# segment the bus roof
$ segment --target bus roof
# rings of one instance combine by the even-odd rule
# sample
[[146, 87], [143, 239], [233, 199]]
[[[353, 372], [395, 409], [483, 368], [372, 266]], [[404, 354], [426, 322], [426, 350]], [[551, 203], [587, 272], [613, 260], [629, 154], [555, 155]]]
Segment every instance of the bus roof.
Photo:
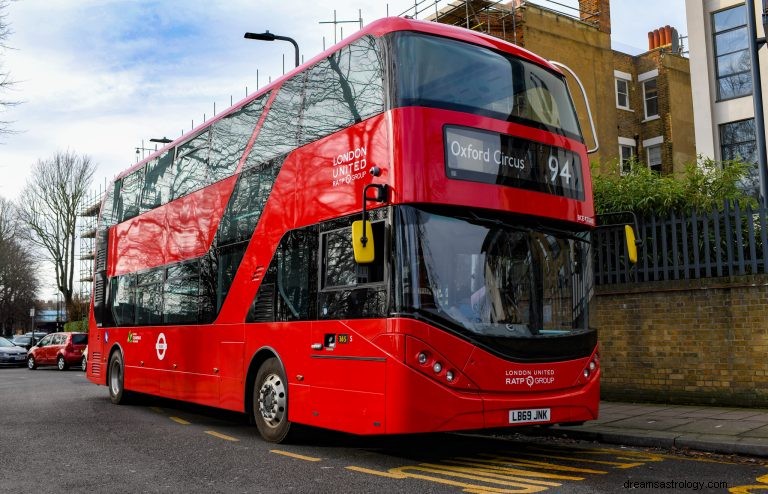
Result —
[[562, 74], [560, 69], [545, 59], [523, 48], [496, 37], [483, 33], [456, 26], [430, 21], [417, 20], [400, 17], [387, 17], [375, 21], [371, 23], [295, 68], [243, 99], [235, 103], [227, 109], [152, 153], [146, 158], [118, 174], [112, 182], [121, 179], [140, 168], [166, 151], [193, 137], [199, 132], [268, 92], [280, 86], [286, 80], [314, 65], [339, 49], [366, 35], [379, 37], [389, 33], [401, 31], [413, 31], [456, 39], [492, 49], [506, 52], [545, 67], [554, 72]]

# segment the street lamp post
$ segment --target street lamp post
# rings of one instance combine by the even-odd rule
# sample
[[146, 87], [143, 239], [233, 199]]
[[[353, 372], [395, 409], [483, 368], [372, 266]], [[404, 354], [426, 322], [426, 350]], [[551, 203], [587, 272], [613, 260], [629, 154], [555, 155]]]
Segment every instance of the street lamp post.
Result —
[[295, 66], [298, 67], [299, 65], [299, 49], [298, 45], [295, 40], [289, 37], [282, 36], [271, 33], [268, 30], [264, 33], [257, 33], [247, 32], [243, 35], [245, 39], [252, 39], [266, 41], [271, 41], [278, 40], [287, 41], [294, 45], [295, 52]]
[[[749, 41], [749, 49], [751, 61], [751, 71], [753, 87], [753, 99], [755, 126], [757, 154], [757, 164], [759, 168], [760, 186], [760, 202], [762, 207], [768, 207], [768, 158], [766, 154], [766, 141], [762, 94], [761, 74], [759, 64], [759, 48], [767, 42], [765, 37], [758, 39], [754, 0], [746, 0], [747, 20], [747, 26]], [[766, 0], [763, 0], [763, 24], [766, 25]]]

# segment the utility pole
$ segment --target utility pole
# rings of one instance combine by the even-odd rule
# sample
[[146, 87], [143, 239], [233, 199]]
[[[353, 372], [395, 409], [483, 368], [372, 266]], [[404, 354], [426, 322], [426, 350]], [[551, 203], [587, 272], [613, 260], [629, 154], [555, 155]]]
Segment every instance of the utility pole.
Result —
[[[766, 37], [757, 38], [757, 27], [754, 0], [746, 0], [748, 38], [751, 61], [751, 71], [753, 87], [753, 100], [756, 138], [757, 164], [759, 169], [760, 185], [760, 203], [762, 207], [768, 207], [768, 159], [766, 155], [766, 136], [763, 106], [761, 75], [759, 61], [759, 49], [766, 44]], [[763, 13], [762, 18], [764, 29], [768, 20], [768, 14], [766, 4], [768, 0], [763, 0]]]

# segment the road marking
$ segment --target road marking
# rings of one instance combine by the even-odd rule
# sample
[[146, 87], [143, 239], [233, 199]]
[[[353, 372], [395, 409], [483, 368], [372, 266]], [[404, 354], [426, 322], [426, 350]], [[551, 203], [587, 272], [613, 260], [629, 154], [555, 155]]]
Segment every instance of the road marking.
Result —
[[151, 410], [159, 414], [164, 414], [164, 410], [160, 408], [156, 407], [150, 407], [150, 411]]
[[408, 476], [390, 471], [381, 471], [369, 469], [361, 467], [353, 466], [344, 467], [349, 470], [368, 474], [375, 475], [387, 478], [400, 479], [404, 479]]
[[[555, 464], [547, 462], [508, 457], [485, 454], [479, 456], [489, 457], [489, 460], [482, 460], [503, 465], [511, 465], [525, 467], [533, 467], [548, 470], [584, 474], [607, 474], [607, 471], [597, 470], [585, 468]], [[459, 458], [465, 460], [467, 458]]]
[[[506, 493], [536, 493], [560, 487], [566, 482], [581, 481], [585, 480], [588, 474], [604, 475], [613, 469], [628, 469], [664, 460], [656, 454], [629, 451], [596, 449], [575, 451], [573, 456], [556, 455], [557, 450], [533, 447], [539, 453], [525, 452], [517, 456], [481, 453], [473, 457], [461, 457], [445, 458], [433, 463], [422, 463], [392, 468], [384, 471], [370, 469], [357, 466], [347, 466], [346, 470], [393, 479], [414, 479], [461, 488], [466, 492], [475, 494]], [[593, 455], [603, 455], [605, 459], [596, 459]], [[592, 464], [603, 466], [604, 469], [595, 469]], [[578, 463], [586, 463], [591, 465], [582, 466]]]
[[762, 484], [758, 485], [750, 485], [736, 486], [729, 489], [729, 493], [736, 494], [756, 494], [760, 492], [768, 491], [768, 475], [764, 475], [755, 479]]
[[174, 416], [170, 416], [169, 418], [175, 422], [180, 424], [183, 425], [190, 425], [190, 422], [178, 417]]
[[229, 441], [236, 442], [240, 442], [237, 438], [213, 431], [204, 431], [205, 433], [215, 437]]
[[297, 459], [314, 462], [322, 461], [322, 458], [319, 458], [302, 455], [285, 451], [279, 450], [270, 450], [270, 452], [281, 455]]

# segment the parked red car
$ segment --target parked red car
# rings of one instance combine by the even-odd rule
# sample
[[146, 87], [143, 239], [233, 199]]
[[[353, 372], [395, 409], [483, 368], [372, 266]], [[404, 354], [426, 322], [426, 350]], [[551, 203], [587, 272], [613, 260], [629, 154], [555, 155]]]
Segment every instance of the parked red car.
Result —
[[87, 333], [69, 333], [61, 332], [47, 335], [29, 350], [27, 357], [27, 364], [29, 369], [35, 369], [40, 365], [56, 365], [60, 371], [66, 370], [69, 365], [77, 365], [81, 363], [83, 351], [87, 345]]

